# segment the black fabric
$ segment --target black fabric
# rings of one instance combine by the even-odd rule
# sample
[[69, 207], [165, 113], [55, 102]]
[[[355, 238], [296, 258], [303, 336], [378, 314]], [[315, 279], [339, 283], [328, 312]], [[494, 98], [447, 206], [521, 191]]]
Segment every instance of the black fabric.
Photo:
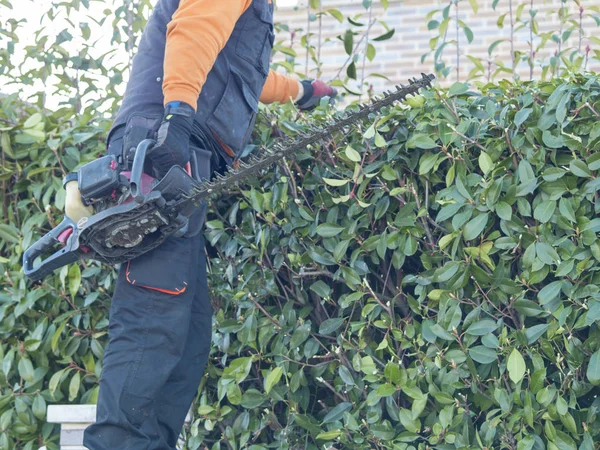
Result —
[[[104, 357], [97, 408], [97, 422], [87, 428], [84, 435], [84, 445], [91, 450], [157, 450], [174, 449], [186, 415], [194, 398], [207, 361], [211, 340], [212, 309], [209, 301], [203, 236], [199, 234], [192, 238], [170, 238], [147, 255], [144, 260], [137, 259], [121, 266], [110, 311], [109, 342]], [[187, 278], [186, 290], [177, 296], [145, 288], [127, 281], [128, 269], [131, 277], [132, 265], [139, 274], [144, 270], [152, 270], [152, 279], [143, 280], [154, 285], [168, 286], [172, 277]], [[161, 262], [153, 267], [147, 263], [151, 258]]]
[[[258, 101], [268, 74], [270, 58], [274, 41], [273, 20], [274, 2], [267, 0], [253, 0], [252, 4], [239, 19], [227, 43], [218, 56], [208, 76], [198, 100], [194, 126], [202, 129], [207, 138], [215, 142], [224, 159], [233, 159], [224, 147], [229, 147], [235, 156], [240, 154], [250, 138], [256, 115]], [[163, 110], [164, 98], [162, 93], [163, 65], [167, 26], [179, 4], [179, 0], [158, 0], [142, 36], [137, 54], [134, 59], [130, 78], [122, 104], [112, 127], [123, 125], [134, 113], [161, 117]]]
[[312, 80], [302, 80], [301, 83], [303, 87], [303, 96], [296, 103], [299, 105], [303, 105], [305, 104], [312, 98], [314, 91], [312, 84]]
[[[227, 163], [212, 143], [203, 135], [198, 135], [199, 130], [195, 128], [192, 135], [189, 140], [190, 153], [196, 167], [192, 167], [192, 174], [198, 181], [212, 179], [216, 173], [224, 171], [226, 167]], [[192, 237], [201, 232], [206, 218], [208, 201], [202, 201], [196, 209], [191, 215], [187, 226], [178, 233], [178, 236]], [[126, 133], [126, 126], [120, 126], [111, 132], [107, 146], [107, 154], [116, 155], [121, 155], [124, 151], [124, 141]], [[151, 173], [152, 169], [149, 165], [145, 168], [146, 173]]]
[[190, 156], [189, 143], [192, 130], [193, 118], [194, 111], [192, 107], [184, 103], [179, 109], [183, 109], [185, 113], [172, 112], [169, 106], [166, 107], [161, 124], [157, 132], [157, 145], [150, 152], [148, 156], [152, 163], [153, 168], [157, 171], [158, 178], [162, 178], [167, 173], [172, 166], [177, 165], [183, 168], [189, 162]]

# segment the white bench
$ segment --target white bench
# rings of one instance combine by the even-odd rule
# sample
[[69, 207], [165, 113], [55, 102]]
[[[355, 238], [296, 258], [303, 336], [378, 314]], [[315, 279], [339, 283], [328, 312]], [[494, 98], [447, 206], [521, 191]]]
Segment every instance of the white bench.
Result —
[[[96, 414], [96, 405], [49, 405], [47, 412], [47, 423], [53, 423], [60, 424], [60, 450], [88, 450], [83, 445], [83, 438], [84, 430], [90, 425], [95, 422]], [[189, 412], [185, 423], [189, 423], [191, 419]], [[38, 450], [46, 450], [45, 446]]]

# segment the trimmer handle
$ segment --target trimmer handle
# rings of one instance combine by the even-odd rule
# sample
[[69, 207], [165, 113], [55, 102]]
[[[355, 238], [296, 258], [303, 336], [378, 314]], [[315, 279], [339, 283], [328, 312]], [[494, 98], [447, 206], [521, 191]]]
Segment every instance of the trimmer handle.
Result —
[[[78, 256], [77, 251], [79, 247], [78, 231], [77, 226], [70, 218], [66, 217], [61, 223], [33, 244], [24, 252], [23, 259], [23, 270], [25, 275], [33, 281], [39, 280], [49, 274], [54, 270], [78, 260]], [[54, 247], [60, 244], [63, 238], [66, 239], [66, 245], [47, 258], [36, 268], [33, 266], [35, 259]]]
[[149, 139], [145, 139], [139, 143], [135, 153], [134, 159], [131, 171], [130, 184], [131, 195], [137, 203], [143, 203], [145, 196], [142, 190], [142, 177], [146, 156], [156, 144], [156, 141]]

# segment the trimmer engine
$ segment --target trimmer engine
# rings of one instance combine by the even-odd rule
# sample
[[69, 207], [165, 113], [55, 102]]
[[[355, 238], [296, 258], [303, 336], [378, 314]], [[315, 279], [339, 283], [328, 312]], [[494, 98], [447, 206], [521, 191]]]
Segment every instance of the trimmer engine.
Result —
[[191, 197], [200, 187], [202, 175], [207, 179], [209, 174], [199, 168], [196, 153], [192, 152], [190, 163], [186, 170], [175, 165], [160, 181], [143, 172], [145, 157], [155, 142], [148, 139], [141, 142], [137, 149], [131, 171], [121, 171], [115, 157], [110, 155], [98, 159], [83, 166], [76, 175], [83, 203], [94, 207], [94, 214], [90, 217], [84, 217], [76, 223], [67, 217], [56, 227], [24, 252], [24, 272], [30, 279], [37, 280], [54, 270], [83, 256], [96, 259], [111, 264], [121, 263], [134, 258], [159, 245], [170, 235], [187, 232], [190, 217], [198, 208], [200, 200]]

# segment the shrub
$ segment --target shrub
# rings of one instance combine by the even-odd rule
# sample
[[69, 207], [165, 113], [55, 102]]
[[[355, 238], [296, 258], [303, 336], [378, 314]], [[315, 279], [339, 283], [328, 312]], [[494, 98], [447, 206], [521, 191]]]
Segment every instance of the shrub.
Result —
[[[215, 353], [192, 430], [210, 438], [217, 424], [232, 448], [276, 442], [278, 448], [321, 448], [326, 442], [341, 448], [445, 448], [592, 449], [600, 431], [597, 417], [600, 350], [596, 320], [599, 292], [595, 264], [600, 260], [597, 177], [600, 166], [599, 79], [594, 76], [577, 76], [551, 82], [480, 85], [481, 95], [460, 82], [446, 91], [429, 91], [408, 101], [410, 110], [396, 107], [384, 111], [363, 131], [359, 125], [342, 141], [339, 137], [258, 180], [256, 184], [218, 199], [206, 232], [213, 249], [211, 286], [216, 299]], [[281, 132], [296, 128], [295, 116], [280, 121]]]
[[[600, 379], [600, 291], [596, 266], [600, 256], [600, 219], [593, 218], [598, 204], [600, 78], [580, 75], [548, 82], [481, 84], [478, 93], [459, 83], [446, 90], [431, 90], [394, 107], [288, 162], [214, 200], [206, 230], [215, 316], [213, 349], [194, 409], [194, 421], [187, 433], [187, 448], [291, 448], [444, 448], [593, 449], [600, 433], [597, 396]], [[49, 206], [59, 187], [53, 173], [56, 154], [68, 169], [77, 164], [78, 148], [88, 159], [101, 147], [94, 134], [102, 124], [80, 125], [76, 132], [59, 127], [53, 116], [41, 117], [26, 107], [23, 119], [4, 102], [2, 118], [15, 124], [1, 134], [4, 154], [14, 173], [4, 181], [5, 224], [0, 225], [2, 292], [0, 296], [0, 359], [0, 448], [36, 448], [44, 442], [54, 449], [58, 440], [52, 425], [43, 424], [46, 403], [94, 402], [100, 370], [114, 270], [89, 261], [63, 269], [39, 286], [27, 284], [20, 271], [21, 250], [47, 228], [47, 219], [58, 220], [59, 211]], [[324, 110], [300, 117], [290, 106], [267, 111], [257, 130], [257, 146], [271, 145], [277, 138], [329, 119]]]

